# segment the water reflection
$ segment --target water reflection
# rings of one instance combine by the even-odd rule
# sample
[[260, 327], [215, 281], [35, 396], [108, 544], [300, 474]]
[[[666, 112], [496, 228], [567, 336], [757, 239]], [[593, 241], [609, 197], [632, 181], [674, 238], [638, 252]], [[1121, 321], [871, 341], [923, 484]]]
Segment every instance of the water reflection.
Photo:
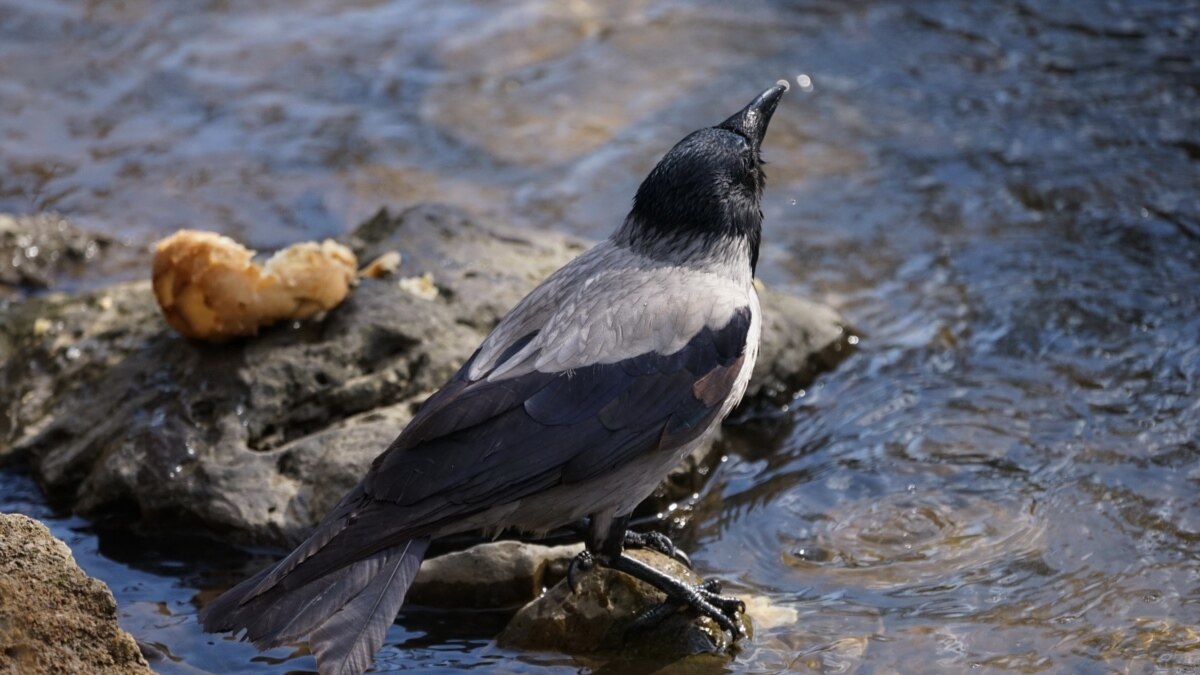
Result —
[[[1170, 672], [1200, 665], [1200, 395], [1200, 204], [1195, 181], [1200, 134], [1200, 3], [1193, 1], [840, 3], [679, 1], [474, 3], [352, 2], [163, 4], [140, 0], [82, 5], [4, 0], [0, 10], [0, 211], [58, 210], [101, 231], [136, 239], [184, 226], [222, 229], [263, 247], [344, 231], [383, 204], [446, 199], [511, 221], [599, 236], [618, 222], [639, 179], [669, 144], [694, 127], [715, 122], [764, 82], [805, 76], [771, 125], [763, 277], [839, 306], [865, 335], [855, 355], [776, 415], [743, 429], [679, 535], [702, 569], [796, 612], [796, 622], [768, 629], [728, 670], [958, 673], [970, 668], [1027, 672]], [[263, 559], [233, 555], [195, 567], [198, 556], [112, 540], [84, 565], [113, 584], [129, 628], [176, 657], [162, 663], [225, 672], [280, 672], [312, 666], [306, 655], [285, 651], [253, 660], [249, 648], [197, 633], [191, 600], [197, 589], [223, 586]], [[604, 665], [496, 650], [488, 641], [499, 619], [412, 613], [394, 627], [380, 667], [574, 672]], [[15, 508], [39, 512], [32, 497]]]

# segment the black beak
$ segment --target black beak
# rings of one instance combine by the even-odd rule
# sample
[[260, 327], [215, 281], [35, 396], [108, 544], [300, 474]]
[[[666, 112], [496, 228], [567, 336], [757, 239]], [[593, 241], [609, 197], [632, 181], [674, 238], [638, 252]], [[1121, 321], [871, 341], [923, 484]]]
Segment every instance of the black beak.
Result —
[[726, 120], [717, 127], [738, 133], [748, 139], [754, 148], [761, 147], [770, 120], [782, 96], [790, 87], [786, 80], [779, 80], [776, 84], [761, 93], [743, 109]]

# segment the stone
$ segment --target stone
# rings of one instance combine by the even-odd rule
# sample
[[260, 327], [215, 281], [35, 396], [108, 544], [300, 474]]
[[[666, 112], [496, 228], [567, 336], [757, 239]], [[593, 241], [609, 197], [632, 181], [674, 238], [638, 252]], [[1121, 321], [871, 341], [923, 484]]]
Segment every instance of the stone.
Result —
[[480, 609], [518, 607], [531, 601], [563, 578], [569, 561], [583, 549], [582, 544], [565, 545], [553, 547], [518, 541], [501, 541], [481, 544], [470, 548], [425, 560], [406, 598], [407, 603], [444, 608], [465, 608]]
[[[730, 646], [730, 636], [711, 619], [688, 612], [675, 612], [656, 626], [642, 630], [629, 630], [631, 624], [644, 612], [662, 602], [666, 595], [645, 583], [625, 574], [597, 566], [580, 575], [577, 589], [573, 592], [564, 578], [539, 598], [520, 609], [497, 639], [501, 647], [524, 650], [553, 651], [571, 654], [636, 656], [640, 658], [674, 658], [702, 654], [723, 655]], [[694, 572], [677, 561], [650, 550], [626, 550], [626, 555], [640, 559], [667, 573], [695, 584], [703, 581]], [[749, 621], [745, 621], [748, 630], [752, 630]]]
[[[711, 620], [684, 613], [676, 615], [654, 630], [626, 635], [628, 624], [644, 610], [661, 602], [665, 596], [655, 588], [622, 574], [597, 568], [581, 574], [579, 593], [572, 593], [564, 580], [571, 560], [584, 548], [582, 544], [549, 546], [517, 541], [501, 541], [485, 543], [425, 560], [406, 598], [406, 604], [443, 609], [490, 609], [519, 608], [500, 638], [501, 646], [601, 657], [677, 658], [707, 655], [725, 659], [730, 639]], [[794, 626], [800, 618], [794, 608], [776, 604], [764, 595], [740, 595], [756, 630], [767, 631]], [[700, 580], [693, 571], [652, 551], [632, 550], [626, 552], [695, 583]]]
[[[199, 527], [230, 541], [285, 546], [297, 542], [366, 470], [372, 459], [393, 440], [421, 402], [457, 370], [497, 321], [542, 278], [585, 249], [587, 244], [561, 234], [504, 228], [446, 206], [426, 205], [393, 216], [383, 211], [351, 233], [348, 243], [361, 260], [398, 250], [404, 261], [404, 276], [430, 274], [439, 292], [429, 300], [404, 291], [395, 278], [364, 279], [342, 304], [317, 319], [268, 328], [255, 338], [214, 345], [189, 341], [167, 328], [146, 281], [122, 283], [86, 293], [48, 293], [0, 307], [0, 463], [24, 460], [48, 495], [87, 516], [119, 508], [149, 527]], [[823, 355], [844, 346], [847, 334], [835, 311], [782, 294], [764, 290], [765, 335], [751, 402], [762, 404], [827, 363]]]
[[68, 546], [54, 537], [44, 525], [23, 515], [0, 514], [0, 673], [31, 675], [66, 673], [90, 673], [110, 675], [152, 674], [133, 637], [117, 625], [117, 606], [112, 594], [103, 582], [87, 576], [76, 564]]
[[751, 404], [775, 404], [786, 403], [794, 392], [810, 384], [817, 375], [833, 368], [851, 352], [851, 334], [844, 320], [834, 309], [811, 300], [760, 286], [759, 290], [763, 313], [763, 328], [759, 357], [746, 396]]
[[92, 261], [113, 244], [111, 238], [84, 232], [63, 217], [52, 214], [42, 214], [23, 216], [0, 214], [0, 287], [6, 286], [20, 288], [46, 288], [56, 278], [65, 272], [78, 270]]

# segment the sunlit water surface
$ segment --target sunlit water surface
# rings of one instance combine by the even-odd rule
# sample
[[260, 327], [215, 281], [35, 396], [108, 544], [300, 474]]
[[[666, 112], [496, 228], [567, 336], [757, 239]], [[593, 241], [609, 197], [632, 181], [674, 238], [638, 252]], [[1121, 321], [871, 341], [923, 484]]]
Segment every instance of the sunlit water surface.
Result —
[[[140, 243], [181, 226], [219, 229], [263, 248], [344, 232], [377, 208], [443, 199], [504, 220], [600, 237], [619, 222], [638, 181], [670, 144], [695, 127], [715, 123], [776, 78], [805, 76], [784, 101], [770, 130], [763, 280], [836, 305], [863, 334], [857, 353], [778, 412], [745, 424], [679, 536], [702, 571], [797, 611], [796, 624], [765, 631], [729, 665], [689, 664], [690, 671], [963, 672], [969, 669], [1077, 673], [1200, 671], [1200, 49], [1200, 5], [1193, 1], [840, 3], [522, 2], [505, 4], [450, 2], [72, 2], [0, 0], [0, 211], [58, 210], [86, 226]], [[117, 524], [55, 518], [27, 478], [2, 473], [0, 508], [47, 518], [89, 571], [113, 586], [127, 630], [165, 654], [154, 666], [164, 672], [279, 673], [313, 668], [311, 656], [285, 649], [266, 654], [196, 629], [196, 590], [225, 586], [270, 558], [200, 540], [134, 535]], [[601, 667], [562, 656], [508, 653], [490, 644], [505, 616], [407, 610], [390, 634], [379, 669], [547, 671]]]

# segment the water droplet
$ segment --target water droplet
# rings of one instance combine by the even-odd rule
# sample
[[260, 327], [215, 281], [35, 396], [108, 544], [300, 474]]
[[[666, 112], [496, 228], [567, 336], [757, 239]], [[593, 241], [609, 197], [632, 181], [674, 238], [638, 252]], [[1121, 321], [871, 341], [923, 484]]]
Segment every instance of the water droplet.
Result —
[[798, 202], [797, 199], [793, 198], [789, 200], [790, 204], [793, 206], [797, 205]]
[[813, 90], [814, 86], [812, 78], [808, 74], [801, 73], [796, 78], [796, 82], [802, 91], [809, 92]]
[[73, 346], [66, 349], [65, 356], [68, 361], [73, 361], [79, 358], [81, 354], [81, 350], [77, 347]]
[[38, 257], [40, 250], [38, 246], [34, 245], [28, 247], [25, 251], [25, 256], [30, 259], [34, 259]]
[[847, 343], [850, 345], [857, 345], [859, 342], [859, 337], [852, 335], [847, 338]]

